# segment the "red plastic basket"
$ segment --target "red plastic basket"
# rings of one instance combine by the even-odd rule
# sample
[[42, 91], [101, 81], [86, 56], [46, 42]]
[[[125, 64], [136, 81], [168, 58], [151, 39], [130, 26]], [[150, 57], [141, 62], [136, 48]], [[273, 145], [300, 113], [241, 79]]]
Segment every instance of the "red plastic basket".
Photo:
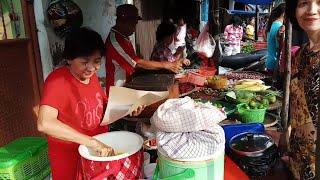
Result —
[[188, 82], [199, 86], [203, 86], [206, 80], [206, 77], [198, 73], [190, 72], [187, 76]]
[[216, 73], [217, 69], [214, 67], [204, 67], [199, 69], [199, 74], [200, 74], [207, 77], [214, 76]]

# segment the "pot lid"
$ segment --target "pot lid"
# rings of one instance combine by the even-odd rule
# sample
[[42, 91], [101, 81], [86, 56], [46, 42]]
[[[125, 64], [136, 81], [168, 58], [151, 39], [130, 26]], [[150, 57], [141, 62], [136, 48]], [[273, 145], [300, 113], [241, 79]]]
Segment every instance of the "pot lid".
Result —
[[240, 154], [245, 155], [251, 155], [259, 153], [261, 153], [270, 147], [274, 144], [274, 140], [269, 136], [264, 134], [246, 133], [243, 133], [235, 136], [231, 139], [229, 144], [230, 148]]

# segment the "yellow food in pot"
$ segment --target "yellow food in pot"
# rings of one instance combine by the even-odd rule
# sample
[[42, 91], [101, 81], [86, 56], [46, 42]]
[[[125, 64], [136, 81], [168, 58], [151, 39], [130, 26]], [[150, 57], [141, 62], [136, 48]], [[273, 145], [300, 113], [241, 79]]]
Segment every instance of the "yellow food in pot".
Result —
[[228, 86], [228, 81], [227, 77], [223, 76], [213, 76], [212, 78], [208, 79], [208, 86], [214, 89], [226, 89]]
[[119, 151], [115, 151], [114, 156], [116, 156], [124, 154], [124, 152]]

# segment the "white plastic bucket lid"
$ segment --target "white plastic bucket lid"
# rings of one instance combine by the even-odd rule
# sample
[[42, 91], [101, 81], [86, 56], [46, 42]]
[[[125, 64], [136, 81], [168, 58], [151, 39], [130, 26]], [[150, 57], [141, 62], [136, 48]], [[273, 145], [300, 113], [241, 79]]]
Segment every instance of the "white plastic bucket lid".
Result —
[[143, 142], [143, 138], [139, 135], [131, 132], [123, 131], [115, 131], [113, 132], [109, 132], [101, 134], [95, 136], [93, 137], [111, 147], [117, 152], [119, 152], [124, 153], [119, 155], [107, 157], [103, 157], [95, 156], [94, 154], [90, 153], [90, 151], [86, 146], [82, 145], [79, 146], [78, 150], [81, 156], [86, 159], [94, 161], [112, 161], [122, 159], [127, 157], [137, 152], [142, 148]]

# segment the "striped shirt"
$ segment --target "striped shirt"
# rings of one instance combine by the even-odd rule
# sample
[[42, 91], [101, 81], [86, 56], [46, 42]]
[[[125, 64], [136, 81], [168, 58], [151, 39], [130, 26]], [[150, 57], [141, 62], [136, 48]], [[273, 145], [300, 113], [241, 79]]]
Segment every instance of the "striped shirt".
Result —
[[176, 59], [169, 48], [170, 47], [165, 46], [164, 43], [156, 43], [154, 47], [152, 52], [151, 57], [152, 60], [161, 61], [165, 61], [174, 62]]
[[106, 93], [108, 94], [110, 86], [123, 86], [127, 78], [132, 74], [137, 63], [141, 58], [137, 56], [130, 40], [115, 29], [111, 29], [111, 30], [105, 43], [106, 51]]

